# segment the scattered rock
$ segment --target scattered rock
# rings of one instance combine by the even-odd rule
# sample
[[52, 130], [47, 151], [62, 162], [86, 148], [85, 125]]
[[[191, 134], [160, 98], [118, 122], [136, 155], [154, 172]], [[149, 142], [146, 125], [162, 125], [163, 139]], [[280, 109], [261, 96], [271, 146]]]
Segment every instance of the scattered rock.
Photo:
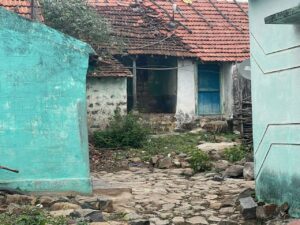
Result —
[[6, 201], [9, 205], [9, 203], [13, 203], [21, 205], [35, 205], [36, 201], [36, 198], [32, 196], [24, 195], [15, 194], [13, 195], [7, 195], [6, 197]]
[[103, 216], [101, 211], [96, 211], [92, 212], [89, 214], [85, 216], [85, 220], [91, 222], [102, 222], [104, 221]]
[[245, 167], [238, 165], [234, 165], [226, 169], [224, 173], [224, 177], [237, 178], [242, 177], [243, 173], [243, 168]]
[[193, 169], [189, 168], [187, 168], [181, 171], [183, 172], [181, 174], [185, 176], [192, 176], [194, 173]]
[[250, 180], [254, 180], [254, 163], [252, 162], [246, 162], [244, 165], [243, 173], [244, 179], [249, 181]]
[[166, 157], [164, 158], [160, 160], [159, 160], [158, 164], [158, 168], [163, 169], [167, 169], [172, 167], [172, 161], [171, 157]]
[[65, 202], [56, 202], [58, 203], [54, 203], [51, 207], [51, 209], [50, 207], [51, 211], [67, 210], [72, 210], [70, 209], [74, 210], [81, 209], [81, 207], [79, 205], [71, 203]]
[[224, 178], [222, 176], [216, 175], [211, 179], [214, 181], [218, 181], [219, 182], [224, 181]]
[[188, 155], [185, 153], [181, 153], [177, 156], [180, 158], [186, 158]]
[[181, 162], [177, 159], [175, 159], [174, 158], [173, 163], [176, 167], [180, 167], [181, 166]]
[[274, 217], [278, 214], [278, 206], [274, 204], [265, 204], [267, 205], [259, 206], [258, 206], [256, 210], [256, 214], [257, 218], [264, 220], [273, 218]]
[[181, 167], [184, 168], [190, 168], [191, 167], [190, 163], [186, 161], [182, 161], [181, 163]]
[[218, 120], [216, 121], [202, 121], [201, 125], [201, 129], [202, 128], [207, 131], [209, 132], [216, 133], [227, 132], [228, 130], [228, 125], [226, 121]]
[[47, 196], [41, 196], [38, 200], [39, 204], [43, 205], [43, 207], [45, 207], [50, 208], [52, 204], [54, 204], [57, 200], [57, 198], [55, 198]]
[[214, 167], [216, 171], [219, 172], [226, 170], [229, 166], [229, 162], [225, 160], [219, 160], [213, 163], [213, 169]]
[[246, 197], [248, 198], [243, 198], [239, 199], [240, 203], [240, 211], [244, 218], [247, 219], [255, 219], [256, 217], [256, 211], [257, 205], [255, 201], [254, 201], [252, 197]]
[[133, 157], [135, 158], [130, 158], [129, 161], [134, 163], [138, 163], [142, 162], [141, 158], [137, 157]]
[[87, 209], [102, 210], [100, 211], [107, 212], [112, 212], [113, 210], [113, 204], [111, 199], [109, 199], [101, 197], [95, 196], [97, 197], [88, 197], [78, 196], [80, 197], [76, 197], [76, 201], [80, 204], [82, 208]]
[[63, 210], [51, 211], [50, 214], [51, 216], [56, 217], [66, 217], [71, 215], [74, 211], [74, 209], [65, 209], [67, 210]]

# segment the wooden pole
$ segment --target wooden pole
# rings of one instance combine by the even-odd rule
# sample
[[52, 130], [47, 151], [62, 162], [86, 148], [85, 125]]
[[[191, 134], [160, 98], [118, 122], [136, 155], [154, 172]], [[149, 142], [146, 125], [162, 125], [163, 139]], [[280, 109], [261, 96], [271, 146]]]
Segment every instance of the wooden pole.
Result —
[[35, 10], [35, 4], [34, 0], [31, 0], [31, 19], [34, 20], [36, 19]]
[[133, 62], [133, 109], [136, 110], [137, 106], [137, 71], [136, 64], [136, 60], [134, 57]]

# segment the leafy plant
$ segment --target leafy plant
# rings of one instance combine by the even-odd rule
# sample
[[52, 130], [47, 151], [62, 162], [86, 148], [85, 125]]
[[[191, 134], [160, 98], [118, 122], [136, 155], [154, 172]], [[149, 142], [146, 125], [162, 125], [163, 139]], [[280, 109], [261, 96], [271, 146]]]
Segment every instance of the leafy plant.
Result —
[[149, 129], [142, 124], [139, 120], [137, 116], [131, 113], [124, 116], [121, 115], [119, 110], [117, 110], [109, 125], [108, 129], [104, 131], [98, 131], [94, 133], [94, 139], [96, 147], [105, 148], [128, 148], [130, 147], [135, 148], [139, 148], [143, 146], [148, 138], [150, 133]]
[[23, 208], [22, 208], [16, 212], [12, 213], [6, 213], [0, 214], [0, 220], [1, 225], [68, 225], [67, 220], [63, 217], [59, 217], [55, 218], [49, 215], [48, 213], [41, 209], [34, 207], [25, 207]]
[[209, 155], [206, 153], [205, 153], [198, 149], [194, 149], [191, 153], [191, 158], [190, 156], [189, 162], [191, 165], [192, 169], [196, 172], [202, 172], [210, 170], [212, 165], [211, 162]]
[[105, 43], [109, 46], [117, 46], [115, 45], [121, 41], [111, 35], [111, 29], [106, 20], [92, 7], [88, 4], [86, 0], [41, 0], [42, 9], [45, 22], [48, 26], [52, 27], [64, 33], [89, 43], [95, 48]]
[[242, 160], [246, 155], [247, 154], [245, 150], [242, 146], [234, 146], [234, 147], [226, 149], [225, 148], [224, 155], [225, 159], [231, 162], [234, 162]]

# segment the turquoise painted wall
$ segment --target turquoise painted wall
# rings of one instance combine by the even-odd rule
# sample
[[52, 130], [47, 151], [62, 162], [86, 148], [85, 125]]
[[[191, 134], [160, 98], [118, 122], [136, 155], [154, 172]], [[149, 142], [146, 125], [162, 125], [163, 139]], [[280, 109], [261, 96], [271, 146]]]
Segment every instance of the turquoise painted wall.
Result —
[[0, 170], [0, 187], [17, 188], [28, 191], [53, 191], [57, 192], [66, 191], [73, 191], [87, 193], [91, 192], [91, 185], [89, 171], [86, 113], [86, 76], [89, 54], [94, 52], [87, 44], [62, 34], [42, 24], [32, 22], [0, 8], [0, 110], [0, 165], [17, 169], [21, 172], [17, 174]]
[[300, 217], [300, 124], [300, 27], [293, 25], [265, 25], [264, 18], [270, 15], [298, 5], [300, 0], [291, 0], [287, 1], [277, 0], [250, 0], [251, 57], [252, 85], [254, 141], [256, 185], [256, 190], [258, 199], [267, 202], [279, 204], [288, 202], [290, 206], [290, 214], [295, 217]]

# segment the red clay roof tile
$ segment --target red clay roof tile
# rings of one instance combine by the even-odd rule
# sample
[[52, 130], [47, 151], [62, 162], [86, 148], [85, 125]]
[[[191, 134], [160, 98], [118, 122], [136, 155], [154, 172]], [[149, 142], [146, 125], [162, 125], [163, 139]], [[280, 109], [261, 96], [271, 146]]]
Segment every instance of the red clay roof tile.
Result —
[[[0, 7], [3, 7], [10, 11], [14, 12], [26, 18], [31, 19], [32, 19], [32, 10], [31, 1], [29, 0], [0, 0]], [[37, 15], [36, 15], [38, 20], [41, 21], [43, 21], [43, 17], [42, 17], [39, 4], [35, 1], [35, 8]]]
[[[181, 0], [173, 0], [177, 6], [177, 11], [173, 11], [174, 6], [171, 0], [144, 0], [137, 4], [134, 0], [89, 0], [89, 3], [97, 8], [113, 25], [116, 30], [124, 30], [117, 34], [123, 36], [125, 31], [132, 34], [128, 44], [136, 50], [127, 52], [134, 54], [153, 54], [158, 53], [167, 55], [199, 57], [203, 61], [241, 61], [249, 57], [249, 38], [248, 17], [247, 13], [248, 9], [248, 4], [231, 2], [224, 0], [201, 0], [195, 1], [190, 5], [185, 3]], [[175, 47], [166, 42], [157, 44], [153, 43], [152, 50], [142, 48], [143, 43], [152, 43], [151, 34], [147, 31], [150, 27], [162, 35], [161, 40], [166, 30], [173, 33], [176, 38]], [[173, 22], [173, 18], [178, 27], [172, 31], [165, 27], [171, 22]], [[181, 42], [182, 47], [186, 46], [185, 53], [177, 45]], [[144, 26], [140, 21], [139, 17], [143, 17]], [[136, 14], [140, 11], [140, 15]], [[155, 23], [152, 22], [156, 19]]]

